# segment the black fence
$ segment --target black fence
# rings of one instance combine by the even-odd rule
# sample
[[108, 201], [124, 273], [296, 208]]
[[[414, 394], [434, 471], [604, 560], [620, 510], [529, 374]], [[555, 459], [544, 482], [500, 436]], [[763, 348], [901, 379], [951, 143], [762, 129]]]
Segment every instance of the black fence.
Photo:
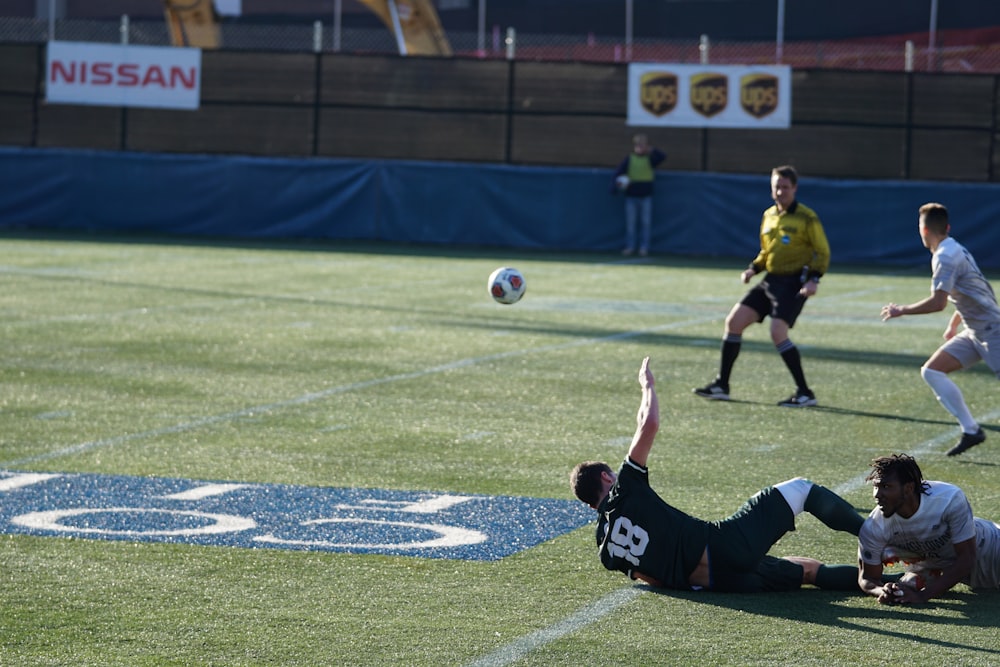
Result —
[[[45, 44], [0, 43], [0, 145], [270, 156], [459, 161], [538, 165], [611, 167], [627, 152], [635, 128], [626, 126], [627, 64], [300, 53], [203, 51], [201, 107], [195, 111], [55, 105], [45, 103]], [[668, 170], [757, 173], [783, 162], [794, 163], [805, 175], [840, 178], [997, 181], [998, 74], [945, 74], [795, 69], [792, 82], [792, 128], [785, 130], [646, 128], [654, 143], [668, 153]]]

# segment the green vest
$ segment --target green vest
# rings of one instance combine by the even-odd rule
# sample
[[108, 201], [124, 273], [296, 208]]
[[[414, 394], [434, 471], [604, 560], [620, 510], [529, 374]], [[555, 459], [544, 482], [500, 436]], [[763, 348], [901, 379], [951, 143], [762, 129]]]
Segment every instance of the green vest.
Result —
[[632, 153], [629, 157], [629, 161], [626, 174], [631, 182], [654, 182], [654, 170], [649, 155], [639, 155]]

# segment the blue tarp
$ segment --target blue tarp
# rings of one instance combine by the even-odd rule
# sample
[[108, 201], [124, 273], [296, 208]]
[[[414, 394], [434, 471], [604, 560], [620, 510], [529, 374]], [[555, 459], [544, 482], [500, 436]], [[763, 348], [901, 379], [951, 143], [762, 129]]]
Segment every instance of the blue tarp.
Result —
[[[618, 251], [623, 237], [623, 199], [610, 193], [612, 165], [606, 169], [527, 167], [503, 165], [325, 159], [280, 159], [233, 156], [173, 155], [50, 149], [0, 148], [0, 229], [154, 233], [250, 239], [347, 239], [584, 251]], [[801, 179], [798, 198], [819, 213], [831, 243], [834, 263], [925, 265], [929, 258], [917, 235], [917, 207], [931, 200], [946, 204], [952, 213], [952, 235], [971, 249], [983, 267], [1000, 268], [1000, 184]], [[753, 176], [659, 171], [656, 183], [653, 253], [704, 256], [731, 256], [747, 262], [755, 255], [760, 214], [770, 203], [768, 173]]]

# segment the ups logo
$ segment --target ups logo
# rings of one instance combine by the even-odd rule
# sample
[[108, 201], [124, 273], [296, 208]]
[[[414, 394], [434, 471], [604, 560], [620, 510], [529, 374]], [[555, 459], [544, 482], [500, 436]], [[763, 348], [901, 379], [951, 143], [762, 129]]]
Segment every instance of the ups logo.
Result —
[[678, 94], [678, 83], [677, 76], [668, 72], [648, 72], [640, 77], [640, 100], [642, 107], [656, 116], [661, 116], [673, 110], [676, 106]]
[[754, 117], [763, 118], [776, 110], [779, 98], [779, 85], [777, 77], [765, 74], [749, 74], [742, 77], [740, 83], [740, 102], [743, 109]]
[[728, 102], [728, 78], [724, 75], [716, 73], [704, 73], [691, 76], [690, 87], [690, 99], [693, 109], [698, 113], [706, 117], [711, 117], [726, 109]]

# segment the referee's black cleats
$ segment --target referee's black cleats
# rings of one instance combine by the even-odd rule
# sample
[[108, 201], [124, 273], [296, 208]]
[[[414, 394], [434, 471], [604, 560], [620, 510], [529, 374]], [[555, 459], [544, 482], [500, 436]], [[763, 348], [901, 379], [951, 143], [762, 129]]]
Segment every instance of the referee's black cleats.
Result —
[[947, 456], [956, 456], [977, 445], [985, 441], [986, 437], [982, 429], [980, 427], [975, 434], [963, 433], [959, 442], [946, 453]]
[[701, 397], [711, 400], [717, 400], [726, 401], [730, 400], [729, 389], [727, 386], [721, 385], [717, 379], [704, 387], [692, 389], [693, 393]]
[[806, 390], [798, 389], [795, 394], [780, 402], [776, 405], [783, 407], [791, 407], [795, 408], [804, 407], [808, 407], [817, 405], [817, 400], [813, 392]]

